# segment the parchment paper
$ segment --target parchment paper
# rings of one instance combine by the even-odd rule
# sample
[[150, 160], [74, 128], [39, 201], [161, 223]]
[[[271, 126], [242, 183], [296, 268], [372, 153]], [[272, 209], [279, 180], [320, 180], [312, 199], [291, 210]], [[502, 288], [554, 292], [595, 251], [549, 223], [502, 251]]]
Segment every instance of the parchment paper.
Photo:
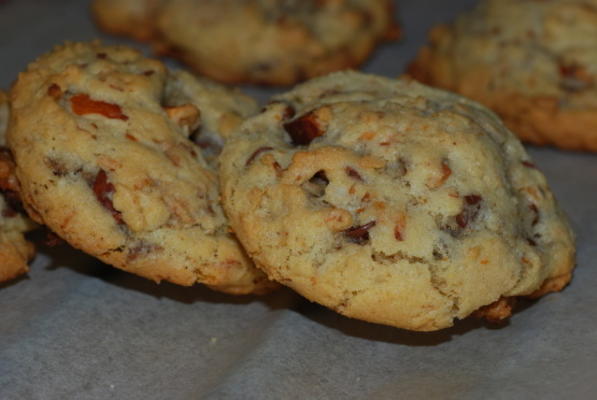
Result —
[[[482, 399], [597, 399], [597, 273], [594, 266], [597, 255], [597, 155], [529, 148], [538, 166], [544, 171], [562, 205], [569, 214], [578, 237], [578, 265], [572, 284], [563, 292], [547, 296], [517, 312], [506, 327], [493, 328], [475, 320], [466, 320], [449, 329], [434, 333], [413, 333], [345, 318], [285, 290], [261, 298], [224, 296], [200, 286], [189, 288], [154, 283], [104, 265], [66, 246], [41, 249], [27, 277], [0, 287], [0, 399]], [[85, 40], [99, 37], [110, 43], [129, 43], [148, 52], [147, 46], [101, 34], [95, 29], [88, 12], [88, 1], [74, 0], [0, 0], [0, 87], [7, 88], [26, 64], [62, 40]], [[424, 41], [425, 33], [433, 23], [449, 20], [476, 1], [399, 0], [399, 17], [406, 31], [402, 41], [379, 49], [365, 70], [396, 77]], [[265, 100], [273, 91], [249, 87], [251, 93]]]

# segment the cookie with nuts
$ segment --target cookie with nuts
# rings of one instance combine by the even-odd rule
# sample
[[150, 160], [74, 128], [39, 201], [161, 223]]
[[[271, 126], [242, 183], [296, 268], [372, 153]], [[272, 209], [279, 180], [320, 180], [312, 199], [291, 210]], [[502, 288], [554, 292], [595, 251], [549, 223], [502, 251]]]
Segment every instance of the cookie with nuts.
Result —
[[33, 223], [24, 215], [18, 195], [18, 183], [14, 175], [14, 165], [10, 152], [6, 146], [5, 136], [9, 115], [8, 99], [6, 94], [0, 90], [0, 282], [14, 278], [28, 271], [27, 263], [34, 253], [33, 245], [25, 239], [24, 233], [33, 227]]
[[139, 40], [149, 40], [157, 34], [155, 30], [155, 23], [156, 15], [163, 0], [94, 0], [91, 5], [93, 15], [97, 24], [105, 31], [112, 34], [129, 36]]
[[147, 0], [95, 0], [92, 7], [99, 25], [109, 31], [148, 40], [153, 43], [159, 52], [170, 54], [182, 60], [202, 74], [217, 80], [230, 83], [247, 82], [262, 84], [285, 85], [333, 71], [355, 67], [363, 63], [379, 42], [397, 38], [399, 34], [394, 19], [392, 0], [176, 0], [167, 1]]
[[183, 285], [203, 283], [217, 290], [232, 293], [261, 293], [272, 287], [265, 275], [254, 266], [230, 231], [219, 201], [218, 179], [215, 168], [204, 159], [201, 148], [192, 139], [200, 140], [206, 132], [215, 138], [224, 133], [234, 124], [255, 111], [256, 103], [241, 94], [206, 82], [198, 81], [186, 73], [169, 71], [160, 61], [146, 58], [136, 51], [122, 46], [107, 46], [93, 43], [68, 43], [41, 57], [21, 73], [11, 92], [13, 108], [8, 140], [17, 165], [16, 173], [21, 183], [23, 202], [33, 218], [47, 226], [72, 245], [114, 266], [156, 281], [164, 280]]
[[429, 43], [421, 49], [408, 71], [410, 75], [425, 83], [458, 92], [484, 104], [499, 114], [510, 129], [524, 140], [538, 145], [553, 145], [566, 149], [597, 151], [597, 51], [597, 1], [575, 0], [483, 0], [471, 11], [462, 15], [451, 24], [437, 26], [429, 33]]
[[495, 320], [510, 316], [512, 299], [517, 296], [537, 296], [562, 289], [570, 279], [575, 257], [574, 237], [545, 180], [518, 140], [491, 111], [467, 99], [407, 80], [395, 80], [348, 71], [314, 79], [274, 98], [262, 113], [245, 121], [223, 149], [221, 173], [223, 204], [236, 234], [254, 260], [271, 277], [315, 301], [351, 317], [413, 330], [428, 331], [444, 328], [473, 313]]

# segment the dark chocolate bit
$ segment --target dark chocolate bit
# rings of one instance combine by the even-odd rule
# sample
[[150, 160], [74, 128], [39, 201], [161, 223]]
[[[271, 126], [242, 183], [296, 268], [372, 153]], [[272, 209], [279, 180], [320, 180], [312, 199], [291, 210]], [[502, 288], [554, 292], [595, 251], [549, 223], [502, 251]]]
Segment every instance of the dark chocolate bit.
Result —
[[293, 144], [298, 145], [307, 145], [311, 143], [311, 141], [325, 133], [320, 127], [315, 115], [312, 111], [298, 118], [283, 125], [285, 130], [289, 134]]
[[273, 148], [268, 146], [263, 146], [265, 147], [261, 147], [254, 151], [251, 155], [247, 160], [245, 164], [245, 167], [247, 167], [262, 153], [268, 151], [273, 150]]
[[350, 177], [360, 181], [364, 181], [362, 177], [356, 170], [349, 166], [345, 168], [345, 170], [348, 176], [350, 176]]
[[105, 59], [107, 58], [107, 54], [103, 52], [101, 52], [96, 54], [97, 58], [101, 59]]
[[152, 70], [146, 70], [148, 71], [144, 71], [143, 74], [144, 76], [148, 76], [148, 77], [153, 75], [156, 72]]
[[525, 239], [527, 240], [528, 244], [534, 247], [538, 246], [537, 245], [536, 241], [532, 240], [534, 239], [529, 238]]
[[465, 203], [462, 212], [455, 217], [456, 222], [460, 228], [466, 228], [470, 222], [474, 221], [478, 215], [481, 207], [482, 197], [477, 195], [468, 195], [464, 197]]
[[117, 223], [123, 224], [122, 214], [114, 208], [112, 200], [112, 195], [115, 191], [114, 186], [108, 180], [107, 175], [105, 171], [100, 169], [95, 179], [93, 186], [93, 190], [98, 200], [104, 207], [110, 211]]
[[376, 225], [376, 221], [372, 221], [360, 226], [352, 227], [344, 231], [344, 234], [352, 241], [358, 244], [364, 244], [369, 241], [369, 230]]

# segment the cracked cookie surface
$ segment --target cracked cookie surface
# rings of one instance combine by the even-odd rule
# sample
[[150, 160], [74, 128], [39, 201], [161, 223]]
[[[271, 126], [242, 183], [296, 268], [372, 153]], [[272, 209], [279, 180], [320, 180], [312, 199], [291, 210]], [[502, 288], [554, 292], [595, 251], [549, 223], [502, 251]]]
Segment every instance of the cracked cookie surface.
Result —
[[231, 233], [219, 202], [219, 191], [216, 170], [203, 158], [201, 148], [189, 138], [225, 135], [233, 125], [256, 110], [251, 99], [211, 83], [194, 80], [188, 73], [170, 71], [159, 61], [146, 58], [136, 51], [122, 46], [105, 46], [93, 43], [68, 43], [41, 57], [21, 73], [11, 92], [13, 108], [8, 138], [17, 166], [16, 173], [21, 183], [23, 201], [33, 219], [46, 225], [72, 245], [116, 267], [157, 281], [165, 280], [184, 285], [204, 283], [217, 290], [232, 293], [264, 292], [272, 286], [263, 273], [255, 268]]
[[[398, 29], [394, 22], [392, 0], [186, 0], [154, 1], [129, 0], [116, 2], [109, 0], [95, 0], [93, 7], [99, 25], [112, 32], [149, 40], [155, 44], [158, 51], [169, 53], [181, 59], [201, 73], [219, 81], [276, 84], [288, 84], [333, 71], [359, 66], [379, 42], [385, 39], [395, 39], [398, 35]], [[131, 20], [143, 21], [138, 24], [130, 24]]]
[[482, 0], [472, 12], [461, 15], [453, 24], [436, 26], [430, 33], [428, 45], [422, 48], [408, 71], [410, 75], [425, 83], [455, 91], [483, 103], [499, 114], [510, 128], [524, 140], [537, 144], [547, 144], [569, 149], [597, 151], [597, 51], [597, 0]]
[[347, 71], [317, 78], [273, 99], [262, 113], [245, 121], [223, 148], [221, 175], [223, 203], [233, 228], [250, 255], [269, 276], [306, 296], [347, 316], [413, 330], [437, 330], [452, 325], [454, 318], [464, 318], [483, 306], [477, 313], [496, 320], [509, 316], [507, 299], [513, 296], [538, 295], [563, 288], [570, 279], [574, 261], [573, 235], [542, 174], [534, 165], [516, 137], [490, 111], [472, 101], [407, 80], [394, 80]]
[[20, 210], [20, 203], [18, 199], [18, 184], [14, 175], [14, 164], [9, 151], [6, 147], [5, 134], [8, 122], [9, 112], [8, 99], [6, 94], [0, 90], [0, 282], [14, 278], [28, 271], [27, 263], [34, 253], [33, 245], [25, 239], [24, 233], [32, 228], [33, 224]]

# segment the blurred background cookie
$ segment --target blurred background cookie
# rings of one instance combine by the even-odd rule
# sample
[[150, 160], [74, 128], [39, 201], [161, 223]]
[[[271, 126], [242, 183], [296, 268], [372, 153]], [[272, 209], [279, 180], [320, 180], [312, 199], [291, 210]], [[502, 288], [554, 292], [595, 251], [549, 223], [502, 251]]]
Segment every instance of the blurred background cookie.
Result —
[[423, 82], [461, 93], [490, 107], [502, 117], [507, 126], [524, 140], [536, 144], [548, 144], [567, 149], [597, 151], [597, 91], [594, 83], [597, 73], [597, 2], [580, 0], [482, 0], [475, 9], [459, 17], [453, 24], [436, 26], [429, 35], [429, 43], [423, 48], [408, 70], [409, 74]]
[[4, 92], [0, 90], [0, 282], [11, 279], [27, 272], [28, 268], [27, 263], [34, 253], [33, 245], [25, 239], [24, 233], [33, 228], [34, 224], [23, 214], [18, 193], [18, 184], [14, 175], [14, 165], [11, 154], [6, 146], [5, 135], [9, 114], [8, 98]]
[[276, 85], [287, 85], [333, 71], [356, 67], [363, 63], [379, 42], [397, 38], [399, 34], [393, 15], [393, 2], [389, 0], [178, 0], [167, 1], [147, 0], [95, 0], [92, 6], [96, 21], [106, 31], [151, 41], [159, 52], [170, 54], [182, 60], [204, 75], [223, 82], [234, 83], [245, 82]]
[[46, 225], [72, 245], [114, 266], [156, 281], [164, 280], [183, 285], [204, 283], [217, 290], [236, 294], [265, 292], [273, 286], [261, 271], [257, 270], [229, 230], [227, 221], [220, 206], [216, 170], [203, 159], [201, 148], [188, 138], [209, 130], [213, 136], [257, 110], [255, 103], [237, 92], [197, 81], [189, 85], [180, 82], [194, 79], [189, 75], [168, 71], [161, 62], [143, 57], [139, 52], [123, 46], [106, 46], [93, 42], [66, 44], [41, 57], [21, 73], [11, 92], [13, 108], [8, 140], [17, 165], [16, 173], [21, 183], [23, 201], [33, 219]]
[[464, 318], [474, 312], [493, 320], [509, 317], [512, 296], [537, 296], [563, 288], [570, 280], [575, 254], [573, 235], [541, 172], [537, 170], [517, 138], [489, 110], [462, 97], [405, 80], [395, 80], [352, 72], [342, 72], [311, 80], [276, 98], [262, 113], [247, 120], [223, 148], [221, 173], [223, 204], [238, 237], [254, 260], [269, 276], [309, 298], [347, 316], [413, 330], [430, 331], [452, 326], [454, 318]]

